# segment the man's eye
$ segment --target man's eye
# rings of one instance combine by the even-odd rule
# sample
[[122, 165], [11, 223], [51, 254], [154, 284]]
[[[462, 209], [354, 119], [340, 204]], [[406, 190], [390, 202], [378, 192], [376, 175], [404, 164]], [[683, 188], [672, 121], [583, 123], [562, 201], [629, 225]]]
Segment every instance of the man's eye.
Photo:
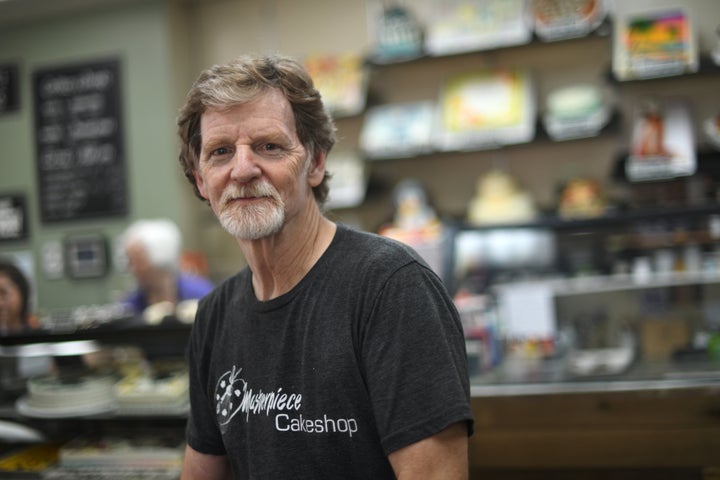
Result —
[[229, 152], [228, 148], [224, 147], [222, 147], [215, 149], [212, 153], [212, 155], [224, 155], [228, 153]]
[[262, 145], [262, 150], [270, 152], [278, 150], [280, 148], [278, 144], [272, 143], [267, 143]]

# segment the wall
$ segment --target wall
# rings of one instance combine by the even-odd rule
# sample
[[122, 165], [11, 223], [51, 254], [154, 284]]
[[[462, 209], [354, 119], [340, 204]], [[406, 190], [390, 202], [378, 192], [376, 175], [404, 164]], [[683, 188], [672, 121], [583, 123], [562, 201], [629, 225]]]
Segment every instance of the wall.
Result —
[[[445, 215], [462, 216], [475, 191], [477, 178], [495, 165], [505, 167], [543, 208], [551, 208], [556, 200], [556, 189], [561, 182], [572, 176], [587, 176], [600, 179], [608, 179], [618, 153], [628, 145], [626, 136], [635, 99], [644, 94], [692, 94], [692, 102], [700, 106], [695, 118], [703, 118], [719, 107], [705, 99], [713, 95], [716, 76], [678, 85], [670, 81], [623, 86], [618, 89], [608, 85], [608, 95], [617, 102], [624, 115], [617, 134], [578, 142], [531, 144], [493, 151], [431, 156], [371, 164], [373, 178], [381, 180], [382, 191], [374, 191], [361, 209], [330, 212], [333, 218], [373, 229], [388, 218], [390, 207], [390, 186], [410, 174], [424, 181], [436, 206]], [[195, 16], [198, 69], [227, 60], [244, 51], [277, 51], [300, 56], [315, 53], [367, 52], [372, 46], [366, 6], [381, 3], [377, 0], [362, 2], [350, 0], [333, 1], [319, 0], [298, 2], [291, 0], [221, 0], [198, 8]], [[541, 97], [553, 87], [579, 81], [606, 83], [606, 74], [611, 64], [612, 39], [608, 36], [547, 45], [536, 45], [385, 67], [372, 73], [372, 93], [386, 103], [436, 98], [442, 82], [454, 73], [490, 65], [518, 66], [527, 67], [536, 74], [538, 92]], [[716, 43], [715, 30], [720, 19], [720, 4], [715, 0], [633, 0], [608, 2], [612, 12], [624, 13], [680, 4], [687, 6], [697, 26], [700, 46], [703, 51], [709, 51]], [[356, 149], [362, 117], [338, 119], [340, 141], [335, 151]], [[215, 264], [223, 266], [222, 257], [231, 254], [210, 220], [206, 220]], [[427, 19], [431, 0], [408, 2], [422, 19]]]
[[[165, 215], [179, 222], [188, 246], [206, 252], [214, 278], [219, 280], [235, 272], [244, 261], [231, 238], [220, 228], [208, 208], [193, 198], [176, 165], [175, 115], [188, 88], [200, 70], [244, 52], [280, 52], [300, 56], [313, 53], [367, 52], [371, 46], [366, 7], [380, 0], [199, 0], [188, 3], [182, 0], [133, 0], [71, 14], [0, 26], [0, 62], [19, 60], [22, 78], [22, 109], [16, 113], [0, 116], [0, 191], [26, 191], [31, 234], [29, 241], [0, 245], [0, 253], [28, 251], [37, 257], [44, 243], [61, 239], [67, 234], [98, 230], [113, 240], [132, 218]], [[35, 182], [32, 105], [29, 78], [34, 68], [112, 55], [121, 57], [124, 71], [123, 100], [130, 194], [130, 212], [127, 218], [48, 225], [39, 224]], [[389, 185], [411, 173], [428, 181], [428, 188], [442, 213], [461, 215], [474, 192], [476, 178], [496, 164], [505, 165], [542, 205], [552, 203], [555, 183], [570, 175], [584, 174], [606, 178], [615, 154], [623, 145], [622, 135], [576, 143], [520, 146], [498, 152], [481, 152], [375, 164], [373, 171]], [[521, 65], [543, 70], [542, 90], [569, 79], [596, 78], [610, 65], [609, 39], [589, 39], [550, 46], [535, 46], [479, 54], [469, 62], [468, 58], [438, 59], [436, 63], [385, 69], [374, 77], [374, 84], [386, 102], [435, 98], [439, 83], [451, 73], [486, 64]], [[100, 281], [46, 280], [36, 264], [39, 305], [46, 309], [63, 308], [83, 303], [103, 303], [128, 284], [128, 276], [115, 271]], [[716, 0], [657, 1], [610, 2], [613, 9], [625, 11], [679, 3], [689, 6], [699, 29], [701, 49], [707, 50], [714, 45], [720, 7]], [[389, 211], [389, 187], [379, 195], [370, 196], [362, 209], [331, 212], [332, 217], [374, 229]], [[355, 149], [363, 118], [338, 119], [340, 141], [335, 150]], [[697, 98], [713, 94], [712, 82], [697, 83]], [[660, 91], [673, 90], [669, 83], [657, 83], [650, 87]], [[412, 2], [424, 12], [430, 0]], [[647, 84], [628, 89], [645, 90]], [[706, 110], [714, 105], [705, 101]]]
[[[142, 217], [166, 216], [175, 219], [183, 229], [188, 230], [184, 209], [186, 187], [177, 166], [174, 119], [176, 104], [170, 37], [168, 6], [162, 1], [134, 1], [98, 9], [91, 9], [3, 26], [0, 32], [0, 63], [16, 61], [20, 64], [21, 88], [21, 107], [19, 111], [0, 116], [0, 192], [23, 192], [27, 196], [30, 235], [28, 241], [0, 244], [0, 254], [30, 251], [36, 257], [34, 274], [37, 286], [37, 304], [42, 309], [62, 309], [83, 304], [104, 303], [128, 284], [128, 276], [111, 269], [110, 275], [96, 280], [71, 281], [66, 278], [55, 280], [47, 280], [38, 266], [41, 249], [46, 242], [60, 241], [68, 235], [89, 232], [103, 233], [112, 243], [131, 219]], [[35, 153], [33, 127], [33, 100], [31, 90], [31, 76], [34, 69], [116, 56], [121, 62], [123, 115], [129, 195], [129, 215], [121, 218], [40, 224], [35, 173]]]

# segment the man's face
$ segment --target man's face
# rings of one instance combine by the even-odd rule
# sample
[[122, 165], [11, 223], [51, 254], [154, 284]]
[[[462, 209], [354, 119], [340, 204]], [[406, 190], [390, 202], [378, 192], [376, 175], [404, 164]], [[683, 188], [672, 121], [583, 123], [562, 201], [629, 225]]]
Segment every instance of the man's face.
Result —
[[319, 184], [318, 173], [297, 135], [292, 108], [280, 91], [271, 89], [250, 102], [227, 109], [209, 109], [202, 115], [200, 128], [202, 140], [200, 156], [195, 176], [200, 194], [206, 198], [225, 229], [238, 239], [253, 240], [276, 234], [313, 200], [312, 187]]

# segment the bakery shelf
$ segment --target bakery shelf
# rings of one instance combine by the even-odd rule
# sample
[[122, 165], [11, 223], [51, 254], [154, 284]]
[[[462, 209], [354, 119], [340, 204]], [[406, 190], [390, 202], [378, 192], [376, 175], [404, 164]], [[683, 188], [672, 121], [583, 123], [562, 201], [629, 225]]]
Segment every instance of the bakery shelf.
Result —
[[479, 225], [473, 225], [463, 222], [455, 227], [460, 231], [511, 229], [521, 228], [526, 229], [538, 229], [569, 230], [608, 227], [654, 220], [665, 220], [675, 217], [689, 218], [715, 214], [720, 214], [720, 203], [710, 203], [710, 204], [641, 209], [612, 212], [601, 217], [568, 219], [552, 215], [543, 217], [533, 222]]

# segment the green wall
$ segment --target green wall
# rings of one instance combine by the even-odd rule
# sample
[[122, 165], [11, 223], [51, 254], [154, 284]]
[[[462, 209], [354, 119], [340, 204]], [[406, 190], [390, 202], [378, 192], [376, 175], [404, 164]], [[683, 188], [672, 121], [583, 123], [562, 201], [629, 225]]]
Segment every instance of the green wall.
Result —
[[[162, 1], [123, 2], [112, 7], [41, 19], [0, 27], [0, 64], [18, 62], [20, 69], [21, 107], [19, 111], [0, 115], [0, 194], [21, 192], [26, 196], [30, 235], [26, 241], [0, 243], [0, 255], [22, 252], [33, 257], [37, 308], [46, 311], [64, 309], [80, 305], [105, 303], [133, 283], [128, 275], [111, 267], [108, 276], [93, 280], [47, 279], [38, 260], [44, 244], [63, 240], [66, 236], [91, 232], [105, 234], [111, 246], [130, 221], [142, 217], [164, 216], [174, 219], [184, 231], [187, 226], [184, 204], [187, 200], [186, 185], [177, 165], [177, 149], [174, 124], [177, 98], [171, 48], [171, 22], [167, 4]], [[35, 171], [35, 143], [31, 76], [36, 69], [86, 62], [105, 58], [119, 58], [121, 66], [122, 113], [129, 203], [127, 217], [40, 224]]]

